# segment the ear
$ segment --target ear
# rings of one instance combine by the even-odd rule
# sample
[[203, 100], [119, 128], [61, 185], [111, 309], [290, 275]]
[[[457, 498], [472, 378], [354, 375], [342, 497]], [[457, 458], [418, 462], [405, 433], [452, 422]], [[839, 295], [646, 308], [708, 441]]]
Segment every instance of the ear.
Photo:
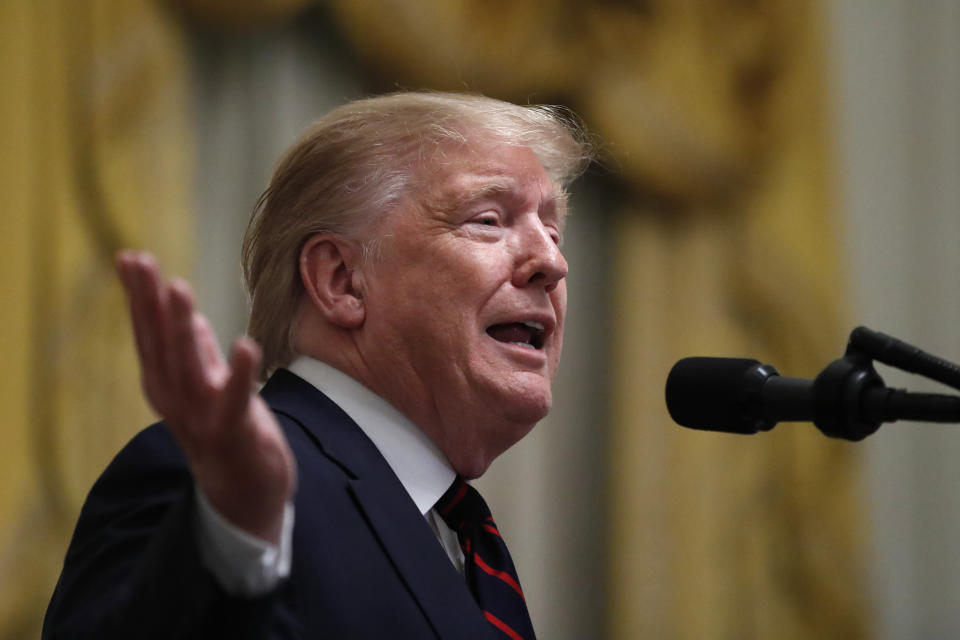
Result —
[[356, 328], [364, 324], [365, 310], [363, 298], [362, 275], [355, 269], [362, 253], [356, 243], [335, 235], [320, 233], [309, 238], [301, 251], [299, 258], [299, 269], [302, 282], [311, 305], [321, 313], [331, 324], [348, 329]]

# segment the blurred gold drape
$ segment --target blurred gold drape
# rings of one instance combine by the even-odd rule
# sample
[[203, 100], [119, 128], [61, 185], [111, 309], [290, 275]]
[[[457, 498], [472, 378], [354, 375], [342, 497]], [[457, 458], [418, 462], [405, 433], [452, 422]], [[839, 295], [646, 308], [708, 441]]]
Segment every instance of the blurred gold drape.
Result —
[[[855, 490], [857, 469], [849, 447], [788, 426], [756, 439], [681, 432], [665, 416], [661, 389], [670, 363], [692, 353], [756, 355], [791, 375], [810, 375], [841, 351], [844, 331], [830, 187], [819, 5], [813, 0], [704, 0], [624, 2], [445, 0], [326, 0], [326, 4], [365, 62], [404, 86], [475, 90], [523, 102], [567, 101], [603, 140], [610, 162], [639, 202], [618, 213], [614, 237], [612, 376], [609, 469], [609, 629], [611, 638], [862, 638], [868, 633], [857, 540], [862, 527]], [[92, 479], [121, 442], [146, 422], [122, 302], [109, 265], [117, 246], [144, 246], [160, 253], [163, 263], [181, 272], [189, 247], [187, 136], [183, 100], [183, 48], [176, 25], [150, 0], [11, 0], [0, 4], [0, 125], [3, 129], [0, 186], [7, 199], [0, 238], [4, 258], [2, 336], [9, 371], [2, 398], [8, 411], [0, 472], [0, 638], [34, 638], [79, 504]], [[172, 4], [223, 24], [253, 25], [262, 18], [288, 15], [305, 0], [168, 0]]]
[[0, 320], [6, 379], [0, 390], [5, 416], [0, 461], [0, 639], [35, 638], [80, 505], [94, 479], [121, 444], [150, 419], [141, 398], [133, 348], [120, 291], [112, 272], [112, 253], [120, 246], [146, 247], [158, 253], [166, 266], [182, 272], [189, 245], [187, 138], [182, 47], [176, 28], [154, 3], [144, 0], [10, 0], [0, 3], [0, 140], [0, 192], [5, 195], [0, 233], [3, 293]]
[[862, 530], [855, 462], [849, 445], [828, 441], [811, 430], [786, 427], [754, 439], [680, 431], [666, 416], [662, 388], [669, 366], [679, 357], [698, 354], [750, 354], [776, 364], [787, 375], [810, 376], [843, 351], [845, 331], [830, 174], [821, 15], [816, 1], [766, 0], [751, 3], [708, 0], [582, 3], [575, 0], [534, 0], [522, 3], [469, 0], [327, 0], [362, 59], [401, 86], [475, 90], [519, 101], [567, 100], [603, 140], [612, 165], [644, 205], [629, 205], [616, 217], [613, 273], [612, 404], [609, 458], [609, 629], [611, 638], [864, 638], [868, 633], [860, 550]]
[[[783, 426], [773, 433], [751, 439], [684, 431], [674, 428], [663, 407], [662, 382], [673, 361], [686, 354], [754, 355], [790, 375], [811, 377], [843, 351], [846, 326], [843, 321], [842, 283], [829, 172], [824, 63], [817, 11], [797, 3], [786, 13], [769, 12], [766, 36], [754, 40], [755, 52], [740, 61], [747, 81], [731, 114], [739, 120], [730, 141], [718, 134], [720, 154], [706, 154], [709, 160], [725, 159], [713, 174], [725, 177], [711, 185], [709, 170], [683, 211], [629, 210], [617, 219], [614, 273], [621, 275], [614, 290], [615, 326], [613, 421], [610, 474], [613, 500], [610, 567], [613, 637], [709, 638], [861, 638], [869, 636], [861, 550], [864, 531], [852, 445], [826, 440], [812, 429]], [[689, 178], [707, 163], [690, 163]], [[715, 16], [708, 23], [731, 27], [728, 21]], [[706, 57], [726, 53], [721, 48], [703, 52]]]

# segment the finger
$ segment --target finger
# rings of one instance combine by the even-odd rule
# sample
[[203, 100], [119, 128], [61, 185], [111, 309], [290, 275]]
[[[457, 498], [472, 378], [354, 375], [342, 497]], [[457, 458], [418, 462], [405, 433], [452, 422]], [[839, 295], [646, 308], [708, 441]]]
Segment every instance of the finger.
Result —
[[223, 392], [221, 409], [221, 413], [218, 421], [226, 428], [242, 424], [244, 415], [254, 392], [253, 387], [262, 356], [258, 345], [250, 337], [242, 336], [233, 343], [230, 356], [230, 374]]
[[[169, 383], [164, 358], [167, 319], [168, 314], [165, 291], [155, 260], [148, 254], [138, 254], [129, 252], [118, 260], [122, 278], [127, 294], [136, 346], [141, 363], [141, 368], [145, 386], [151, 395], [163, 388]], [[156, 398], [150, 397], [151, 401], [155, 402]]]
[[127, 250], [116, 253], [115, 266], [123, 288], [131, 320], [131, 327], [133, 332], [138, 353], [142, 355], [144, 349], [143, 336], [141, 332], [143, 323], [141, 318], [142, 308], [140, 301], [140, 290], [136, 283], [136, 256], [134, 252]]
[[198, 344], [200, 358], [204, 368], [208, 371], [215, 386], [221, 387], [225, 384], [229, 371], [214, 332], [207, 318], [202, 314], [194, 312], [195, 331]]
[[183, 280], [174, 280], [169, 284], [170, 316], [169, 347], [167, 355], [167, 362], [182, 402], [189, 404], [201, 403], [195, 409], [209, 411], [210, 399], [215, 389], [201, 356], [198, 338], [197, 315], [194, 305], [193, 293], [189, 285]]
[[133, 260], [134, 252], [128, 249], [121, 249], [114, 254], [114, 266], [122, 285], [126, 290], [128, 281], [127, 277], [129, 273]]

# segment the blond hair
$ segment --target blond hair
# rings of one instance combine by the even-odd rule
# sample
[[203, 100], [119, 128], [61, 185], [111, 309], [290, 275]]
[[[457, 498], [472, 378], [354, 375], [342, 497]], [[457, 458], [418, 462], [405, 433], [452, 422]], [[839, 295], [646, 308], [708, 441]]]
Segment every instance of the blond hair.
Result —
[[368, 230], [405, 196], [415, 192], [417, 171], [432, 148], [447, 141], [469, 142], [473, 138], [531, 148], [551, 180], [563, 190], [588, 164], [593, 154], [583, 129], [568, 111], [549, 106], [521, 106], [477, 95], [438, 93], [397, 93], [350, 102], [337, 108], [310, 126], [282, 157], [268, 186], [257, 202], [242, 244], [243, 275], [251, 306], [248, 332], [263, 348], [262, 377], [288, 364], [295, 357], [296, 320], [304, 291], [298, 269], [299, 254], [308, 238], [318, 233], [333, 233], [362, 243], [366, 250], [371, 247]]

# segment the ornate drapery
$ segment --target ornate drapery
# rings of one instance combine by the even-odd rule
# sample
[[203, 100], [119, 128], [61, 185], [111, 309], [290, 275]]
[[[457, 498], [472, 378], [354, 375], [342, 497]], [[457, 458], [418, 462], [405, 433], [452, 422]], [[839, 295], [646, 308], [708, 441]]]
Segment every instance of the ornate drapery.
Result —
[[[707, 0], [621, 2], [446, 0], [328, 0], [324, 3], [363, 60], [400, 86], [474, 90], [516, 101], [568, 102], [603, 141], [608, 165], [629, 193], [617, 217], [611, 286], [613, 321], [608, 527], [609, 635], [613, 638], [864, 638], [866, 627], [857, 539], [861, 534], [853, 454], [847, 446], [787, 427], [751, 440], [679, 431], [665, 416], [661, 388], [671, 362], [691, 353], [754, 354], [792, 375], [809, 375], [841, 351], [844, 331], [830, 187], [819, 13], [816, 2]], [[110, 255], [117, 246], [144, 246], [160, 253], [165, 265], [182, 265], [189, 243], [182, 42], [163, 5], [146, 0], [14, 1], [0, 4], [0, 111], [6, 151], [0, 159], [0, 184], [10, 199], [3, 217], [4, 280], [3, 338], [13, 374], [2, 392], [10, 412], [0, 470], [0, 638], [33, 637], [82, 494], [117, 445], [145, 421], [120, 294], [110, 273]], [[293, 13], [304, 0], [170, 0], [165, 4], [223, 24], [247, 26]]]
[[0, 4], [0, 126], [4, 142], [0, 162], [0, 190], [5, 196], [0, 237], [4, 299], [0, 312], [7, 376], [0, 392], [5, 413], [3, 445], [0, 456], [0, 638], [35, 638], [81, 503], [93, 480], [120, 445], [150, 419], [142, 400], [122, 293], [112, 273], [112, 253], [120, 246], [146, 247], [160, 254], [165, 264], [181, 272], [191, 239], [187, 213], [188, 181], [182, 50], [177, 28], [156, 4], [145, 0], [13, 0]]

